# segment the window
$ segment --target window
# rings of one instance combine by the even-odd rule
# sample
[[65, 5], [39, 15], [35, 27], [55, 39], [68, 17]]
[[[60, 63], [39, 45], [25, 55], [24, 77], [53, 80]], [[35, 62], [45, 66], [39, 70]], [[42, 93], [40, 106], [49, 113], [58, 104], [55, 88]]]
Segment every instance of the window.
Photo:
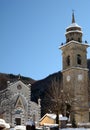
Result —
[[70, 56], [67, 56], [67, 64], [69, 67], [70, 63]]
[[66, 42], [70, 42], [69, 41], [68, 37]]
[[90, 111], [89, 113], [89, 123], [90, 121]]
[[18, 85], [17, 88], [19, 90], [23, 87], [20, 85]]
[[81, 42], [80, 38], [78, 38], [78, 42]]
[[74, 40], [72, 36], [71, 40]]
[[81, 55], [79, 54], [77, 54], [77, 64], [81, 65]]
[[33, 121], [37, 120], [35, 118], [35, 114], [33, 114]]
[[23, 112], [22, 110], [18, 110], [14, 113], [17, 114], [19, 114]]

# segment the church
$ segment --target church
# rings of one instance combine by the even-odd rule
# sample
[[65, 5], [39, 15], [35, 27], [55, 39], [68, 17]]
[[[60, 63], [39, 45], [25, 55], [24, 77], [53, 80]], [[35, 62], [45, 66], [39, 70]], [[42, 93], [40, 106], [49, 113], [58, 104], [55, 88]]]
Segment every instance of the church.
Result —
[[66, 28], [65, 36], [66, 38], [66, 43], [61, 45], [60, 48], [62, 52], [62, 62], [63, 66], [62, 70], [63, 82], [63, 90], [66, 95], [67, 95], [67, 100], [70, 96], [70, 101], [66, 100], [68, 101], [66, 102], [70, 102], [72, 108], [71, 113], [71, 119], [75, 118], [75, 121], [78, 122], [82, 122], [84, 123], [89, 122], [90, 119], [89, 115], [90, 111], [89, 100], [89, 96], [88, 89], [89, 91], [89, 86], [88, 82], [89, 82], [88, 72], [89, 70], [87, 66], [87, 49], [89, 46], [87, 42], [83, 42], [82, 39], [83, 34], [82, 29], [75, 21], [74, 12], [72, 14], [72, 21], [71, 25]]
[[32, 102], [31, 99], [31, 84], [26, 84], [21, 81], [21, 79], [17, 79], [19, 80], [13, 82], [7, 81], [7, 87], [4, 91], [4, 96], [7, 96], [3, 98], [2, 99], [1, 105], [2, 111], [2, 115], [1, 119], [2, 117], [6, 122], [10, 124], [11, 127], [15, 127], [17, 125], [26, 125], [26, 123], [29, 119], [30, 120], [36, 123], [37, 126], [38, 124], [38, 123], [41, 117], [41, 108], [40, 99], [38, 99], [38, 103]]

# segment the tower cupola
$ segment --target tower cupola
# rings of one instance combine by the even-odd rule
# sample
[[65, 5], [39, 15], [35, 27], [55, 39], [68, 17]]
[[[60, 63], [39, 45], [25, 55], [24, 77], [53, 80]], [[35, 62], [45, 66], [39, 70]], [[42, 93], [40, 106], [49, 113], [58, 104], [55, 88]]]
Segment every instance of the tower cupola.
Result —
[[72, 14], [72, 22], [70, 26], [66, 28], [66, 34], [65, 32], [66, 39], [66, 43], [67, 43], [73, 40], [81, 43], [82, 41], [82, 33], [83, 35], [81, 28], [75, 21], [74, 12]]

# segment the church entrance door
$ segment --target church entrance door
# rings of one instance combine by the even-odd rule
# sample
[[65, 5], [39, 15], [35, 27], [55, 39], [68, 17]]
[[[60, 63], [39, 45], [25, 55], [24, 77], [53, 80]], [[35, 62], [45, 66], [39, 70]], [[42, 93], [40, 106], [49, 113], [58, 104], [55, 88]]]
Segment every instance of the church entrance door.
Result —
[[21, 118], [15, 118], [16, 125], [21, 125]]

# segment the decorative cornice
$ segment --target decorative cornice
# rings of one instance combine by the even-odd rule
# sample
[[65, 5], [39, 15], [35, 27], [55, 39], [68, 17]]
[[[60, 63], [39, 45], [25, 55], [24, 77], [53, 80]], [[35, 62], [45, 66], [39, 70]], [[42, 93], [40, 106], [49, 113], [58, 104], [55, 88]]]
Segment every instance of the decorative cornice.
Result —
[[87, 68], [75, 67], [70, 67], [70, 68], [62, 70], [62, 72], [69, 71], [67, 70], [75, 69], [80, 70], [89, 71], [89, 69]]

